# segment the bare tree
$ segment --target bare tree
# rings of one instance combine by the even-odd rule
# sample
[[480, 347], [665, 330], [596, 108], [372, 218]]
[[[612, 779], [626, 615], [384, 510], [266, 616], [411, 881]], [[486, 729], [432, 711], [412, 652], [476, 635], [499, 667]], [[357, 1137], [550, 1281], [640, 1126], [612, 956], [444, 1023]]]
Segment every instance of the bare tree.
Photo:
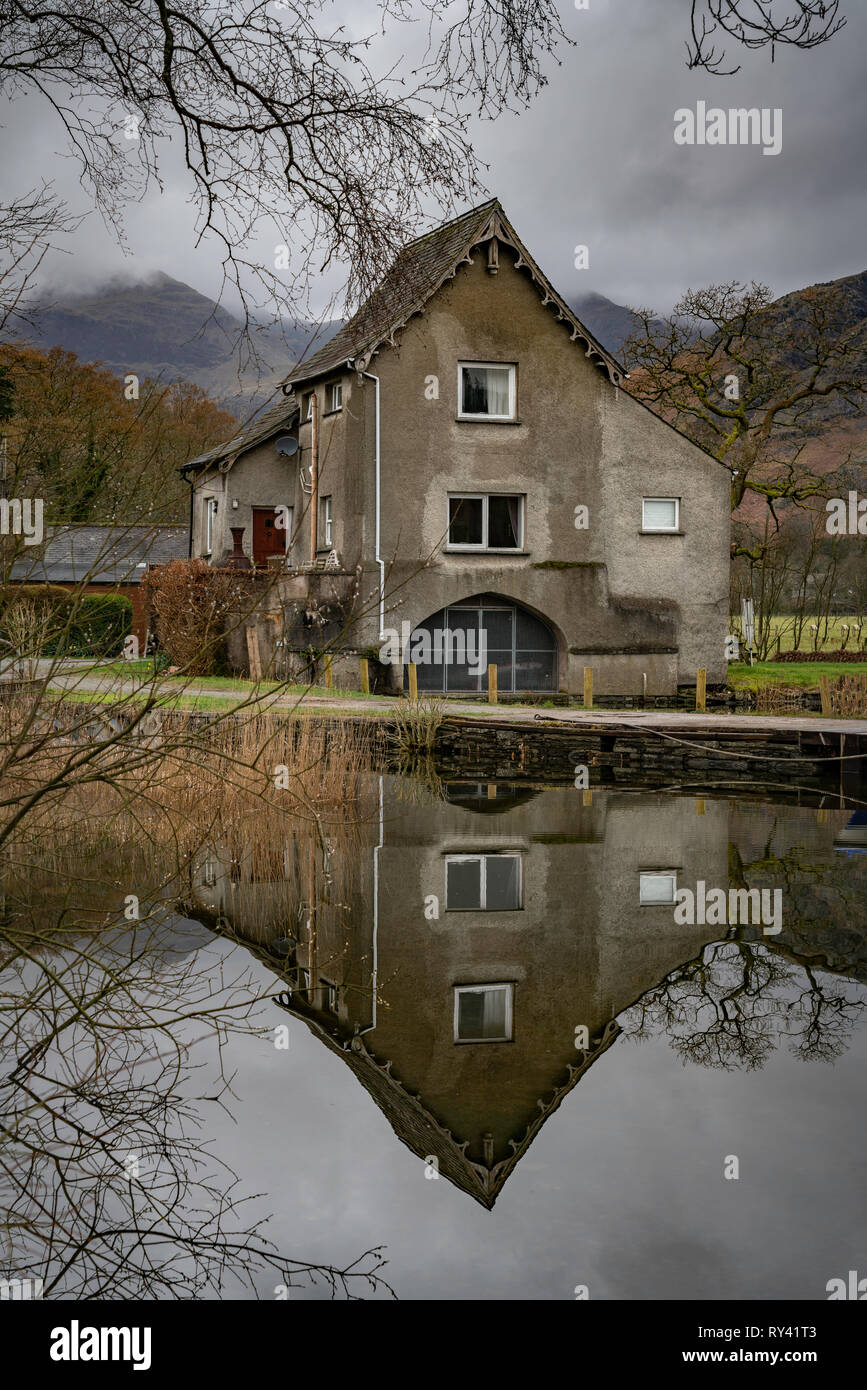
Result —
[[862, 367], [864, 326], [852, 316], [839, 286], [815, 286], [783, 301], [772, 301], [769, 289], [762, 284], [733, 282], [688, 291], [664, 320], [646, 308], [635, 311], [642, 327], [628, 339], [624, 352], [630, 367], [629, 389], [709, 452], [730, 472], [733, 511], [752, 493], [764, 501], [776, 529], [779, 502], [799, 504], [827, 495], [834, 478], [807, 467], [802, 456], [807, 433], [815, 423], [815, 409], [825, 400], [860, 408], [865, 390]]
[[[845, 16], [839, 13], [840, 0], [691, 0], [690, 17], [690, 36], [686, 42], [688, 67], [701, 68], [714, 75], [729, 76], [739, 71], [740, 64], [726, 68], [727, 53], [724, 45], [729, 42], [746, 49], [758, 49], [770, 46], [772, 62], [778, 45], [808, 50], [824, 44], [846, 24]], [[716, 35], [723, 46], [718, 48], [714, 40]]]
[[[9, 98], [25, 95], [48, 104], [58, 118], [96, 206], [122, 239], [124, 206], [160, 178], [162, 141], [173, 136], [181, 145], [198, 217], [198, 237], [214, 236], [222, 249], [224, 276], [241, 291], [245, 311], [258, 290], [285, 315], [302, 312], [311, 280], [336, 261], [348, 270], [347, 305], [368, 294], [406, 237], [421, 225], [427, 199], [446, 209], [479, 187], [476, 162], [465, 132], [466, 115], [476, 102], [490, 116], [512, 101], [526, 102], [542, 80], [540, 62], [563, 35], [554, 0], [466, 0], [457, 9], [445, 0], [379, 0], [382, 28], [426, 16], [429, 27], [429, 59], [415, 70], [406, 56], [386, 72], [377, 71], [374, 37], [349, 38], [342, 27], [329, 28], [318, 0], [253, 0], [226, 5], [209, 0], [97, 0], [46, 5], [39, 0], [0, 0], [0, 92]], [[270, 268], [251, 243], [275, 238]]]

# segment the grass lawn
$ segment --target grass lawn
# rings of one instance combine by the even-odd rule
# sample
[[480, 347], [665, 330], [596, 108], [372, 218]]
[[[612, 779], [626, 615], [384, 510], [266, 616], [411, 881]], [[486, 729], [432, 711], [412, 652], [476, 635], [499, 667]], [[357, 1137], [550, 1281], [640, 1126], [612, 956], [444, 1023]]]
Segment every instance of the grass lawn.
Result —
[[[820, 639], [824, 630], [824, 623], [813, 617], [807, 619], [801, 635], [800, 647], [801, 651], [824, 650], [839, 650], [846, 636], [848, 650], [855, 650], [859, 648], [861, 638], [867, 639], [867, 619], [864, 620], [864, 629], [860, 634], [854, 630], [860, 620], [856, 617], [839, 616], [828, 619], [828, 634], [825, 640], [818, 640], [814, 648], [814, 637]], [[772, 635], [771, 650], [775, 650], [776, 638], [780, 636], [780, 650], [785, 651], [793, 650], [793, 617], [784, 615], [774, 615], [770, 621]], [[740, 615], [731, 615], [729, 632], [740, 633]], [[818, 623], [818, 633], [812, 633], [809, 626], [813, 622]], [[848, 634], [842, 631], [844, 624], [849, 626]]]
[[867, 659], [863, 662], [853, 662], [757, 663], [751, 667], [746, 663], [729, 663], [729, 685], [736, 689], [754, 690], [769, 686], [778, 685], [818, 690], [820, 676], [827, 675], [832, 681], [841, 675], [867, 674]]
[[[252, 711], [252, 706], [246, 704], [249, 691], [254, 688], [246, 681], [247, 690], [234, 689], [238, 699], [213, 695], [173, 693], [160, 696], [154, 701], [153, 708], [172, 710], [198, 710], [210, 712], [230, 712], [243, 704]], [[103, 706], [124, 705], [137, 705], [150, 698], [150, 692], [145, 690], [129, 693], [115, 690], [97, 691], [86, 691], [49, 687], [47, 695], [70, 702]], [[324, 713], [319, 707], [304, 706], [302, 700], [288, 711], [279, 705], [262, 704], [261, 711], [266, 712], [273, 708], [277, 711], [307, 714]], [[287, 694], [319, 694], [326, 696], [338, 697], [351, 693], [317, 688], [308, 691], [306, 687], [292, 687]], [[382, 711], [364, 709], [363, 700], [380, 697], [358, 697], [362, 707], [352, 713], [352, 717], [361, 716], [377, 717]]]
[[[163, 673], [157, 676], [157, 684], [160, 689], [189, 691], [206, 690], [223, 690], [241, 695], [253, 693], [266, 694], [275, 691], [292, 695], [308, 694], [326, 697], [354, 698], [360, 701], [381, 697], [364, 695], [361, 691], [296, 684], [287, 685], [283, 682], [270, 680], [257, 683], [241, 677], [211, 676], [190, 677], [178, 676], [168, 676]], [[89, 676], [115, 676], [139, 679], [149, 683], [154, 679], [153, 662], [139, 661], [120, 661], [92, 667], [81, 672]]]

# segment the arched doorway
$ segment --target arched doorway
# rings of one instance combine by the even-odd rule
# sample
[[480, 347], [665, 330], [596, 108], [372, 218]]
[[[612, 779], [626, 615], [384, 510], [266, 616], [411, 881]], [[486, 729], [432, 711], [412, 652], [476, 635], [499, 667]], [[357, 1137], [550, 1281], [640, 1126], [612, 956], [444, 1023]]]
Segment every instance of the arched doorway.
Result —
[[449, 694], [486, 692], [488, 688], [487, 666], [494, 663], [498, 669], [498, 690], [504, 693], [532, 692], [554, 692], [557, 687], [557, 644], [555, 636], [546, 623], [517, 603], [493, 594], [482, 594], [463, 600], [433, 614], [412, 632], [408, 659], [416, 661], [419, 690]]

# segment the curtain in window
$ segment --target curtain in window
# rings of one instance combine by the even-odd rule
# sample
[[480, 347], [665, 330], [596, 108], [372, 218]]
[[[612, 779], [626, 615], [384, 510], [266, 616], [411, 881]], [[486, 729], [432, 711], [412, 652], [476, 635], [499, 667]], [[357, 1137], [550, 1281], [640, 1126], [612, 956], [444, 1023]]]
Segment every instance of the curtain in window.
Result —
[[467, 414], [496, 415], [509, 416], [509, 395], [510, 369], [506, 367], [464, 367], [463, 372], [463, 411]]
[[501, 989], [480, 991], [463, 991], [459, 997], [459, 1023], [458, 1034], [460, 1038], [475, 1039], [502, 1038], [506, 1036], [506, 989]]

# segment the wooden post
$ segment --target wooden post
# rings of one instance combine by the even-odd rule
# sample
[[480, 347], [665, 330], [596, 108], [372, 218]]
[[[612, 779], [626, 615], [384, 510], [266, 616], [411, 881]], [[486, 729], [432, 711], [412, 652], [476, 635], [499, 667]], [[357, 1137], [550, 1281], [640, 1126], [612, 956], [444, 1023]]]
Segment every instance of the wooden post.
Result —
[[496, 664], [488, 664], [488, 702], [491, 704], [497, 704], [498, 700], [498, 669]]
[[366, 695], [370, 693], [369, 662], [367, 658], [361, 658], [360, 662], [361, 676], [361, 687], [362, 693]]
[[325, 684], [326, 688], [331, 689], [333, 685], [332, 658], [331, 654], [326, 654], [324, 660], [324, 668]]
[[593, 672], [592, 667], [583, 667], [583, 700], [584, 708], [588, 709], [592, 708], [593, 702]]
[[593, 794], [592, 789], [584, 789], [582, 792], [582, 804], [585, 806], [592, 806], [592, 800]]
[[821, 711], [823, 715], [831, 715], [832, 711], [831, 706], [830, 677], [826, 675], [820, 677], [819, 683], [821, 698]]
[[497, 792], [497, 787], [496, 783], [487, 783], [487, 800], [496, 800]]
[[698, 668], [697, 672], [696, 695], [696, 711], [706, 711], [706, 668]]
[[262, 679], [261, 663], [257, 631], [255, 626], [249, 624], [246, 628], [246, 639], [249, 665], [250, 669], [250, 679], [256, 683]]
[[409, 698], [417, 702], [418, 695], [417, 664], [410, 662], [408, 665], [409, 687]]
[[702, 798], [696, 798], [696, 815], [705, 815], [705, 800]]

